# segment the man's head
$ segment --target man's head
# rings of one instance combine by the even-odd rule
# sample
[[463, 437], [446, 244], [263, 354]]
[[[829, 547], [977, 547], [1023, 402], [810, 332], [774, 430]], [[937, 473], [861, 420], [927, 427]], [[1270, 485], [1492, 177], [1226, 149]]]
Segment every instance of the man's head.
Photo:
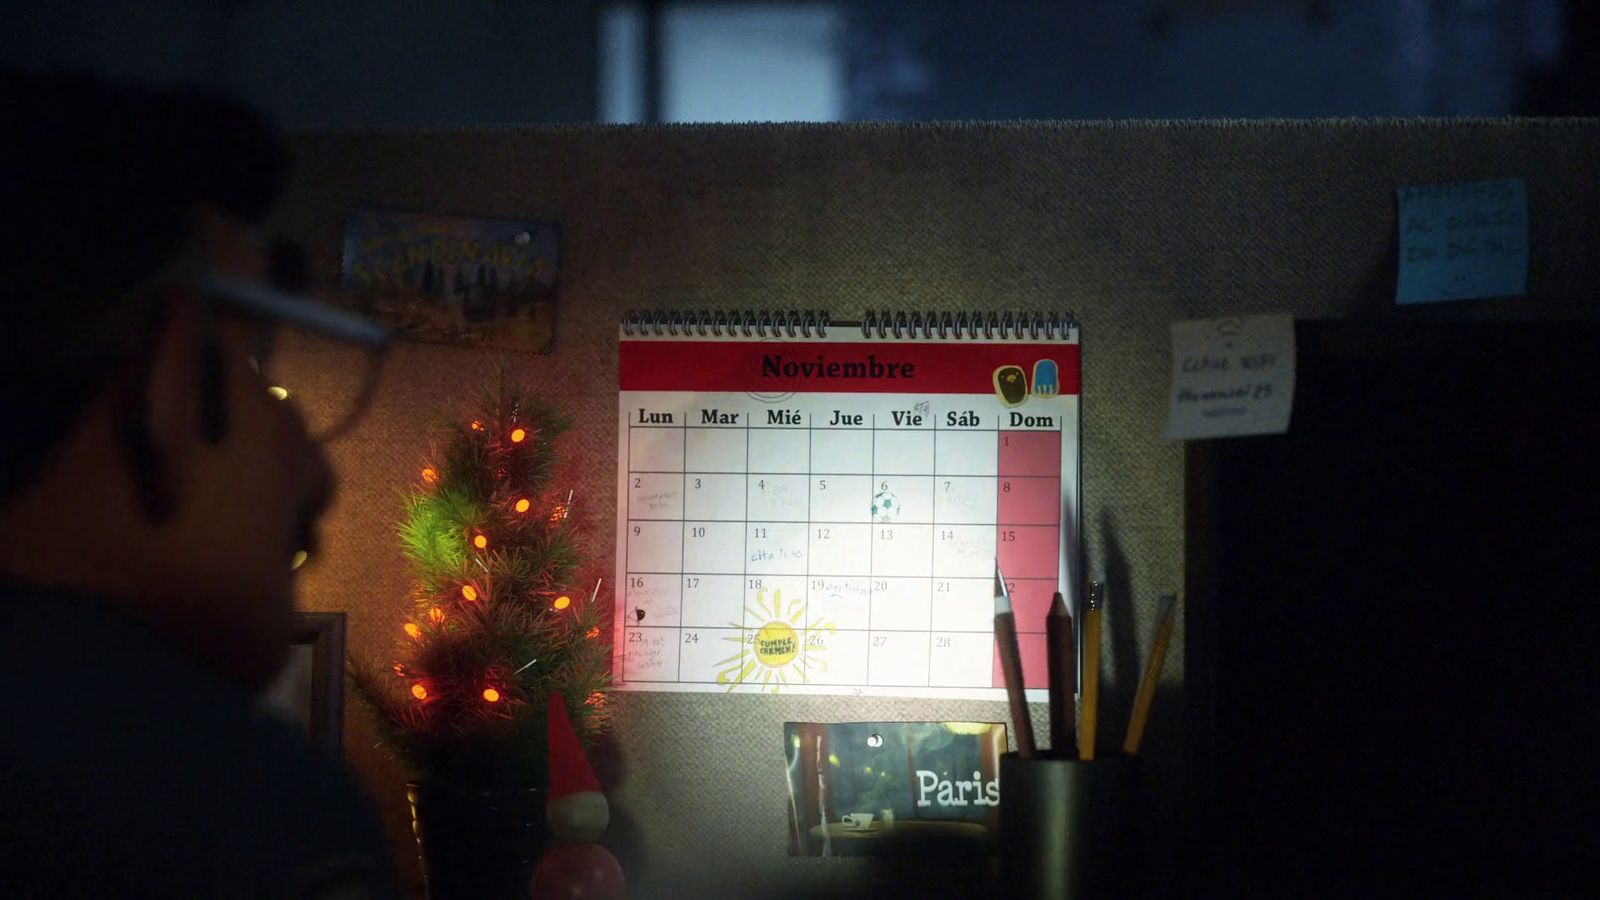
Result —
[[291, 557], [310, 541], [311, 525], [332, 496], [332, 472], [294, 407], [271, 396], [258, 365], [264, 337], [279, 323], [219, 301], [207, 284], [218, 277], [247, 285], [268, 282], [273, 262], [254, 228], [278, 196], [286, 175], [286, 155], [262, 118], [238, 104], [193, 92], [144, 90], [89, 78], [0, 70], [0, 119], [13, 163], [0, 174], [6, 223], [0, 291], [6, 323], [0, 331], [0, 423], [0, 578], [96, 594], [148, 622], [175, 646], [226, 677], [254, 687], [272, 675], [287, 647], [292, 611]]

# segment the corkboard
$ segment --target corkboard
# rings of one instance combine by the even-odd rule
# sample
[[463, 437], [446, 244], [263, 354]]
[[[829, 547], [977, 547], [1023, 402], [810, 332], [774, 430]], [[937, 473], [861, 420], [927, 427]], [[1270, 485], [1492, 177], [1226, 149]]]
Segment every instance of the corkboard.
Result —
[[[617, 317], [630, 308], [824, 309], [848, 319], [869, 308], [1074, 310], [1083, 322], [1085, 535], [1089, 573], [1110, 583], [1105, 721], [1121, 727], [1156, 596], [1183, 583], [1182, 447], [1162, 441], [1170, 319], [1266, 311], [1327, 318], [1552, 318], [1591, 314], [1600, 281], [1600, 183], [1600, 121], [1393, 121], [658, 127], [605, 127], [304, 135], [294, 139], [300, 169], [277, 226], [308, 243], [320, 278], [336, 280], [342, 219], [357, 206], [560, 220], [564, 229], [557, 339], [551, 356], [515, 358], [513, 370], [576, 414], [566, 473], [599, 570], [612, 572]], [[652, 896], [850, 892], [885, 876], [862, 861], [787, 858], [780, 742], [784, 720], [1006, 719], [1002, 705], [992, 703], [635, 693], [617, 698], [615, 740], [600, 763], [615, 810], [610, 841], [636, 889]], [[412, 344], [393, 353], [375, 406], [359, 431], [331, 447], [343, 486], [325, 527], [325, 559], [305, 573], [303, 606], [348, 612], [351, 650], [380, 653], [400, 631], [408, 581], [391, 527], [427, 442], [427, 427], [492, 377], [494, 354]], [[1395, 309], [1395, 185], [1524, 176], [1532, 215], [1528, 298]], [[1146, 744], [1145, 843], [1155, 846], [1178, 834], [1183, 788], [1181, 624]], [[349, 711], [346, 748], [387, 818], [396, 853], [414, 886], [418, 880], [399, 768], [374, 747], [360, 711]], [[1168, 869], [1182, 851], [1147, 852], [1152, 874]], [[921, 869], [940, 884], [938, 860]]]

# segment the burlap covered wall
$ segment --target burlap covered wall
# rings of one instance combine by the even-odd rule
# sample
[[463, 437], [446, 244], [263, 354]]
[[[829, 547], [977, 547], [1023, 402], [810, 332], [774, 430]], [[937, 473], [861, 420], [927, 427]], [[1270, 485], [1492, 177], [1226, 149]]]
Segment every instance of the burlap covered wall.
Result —
[[[1600, 120], [1553, 122], [1486, 121], [629, 127], [298, 136], [299, 176], [278, 224], [310, 245], [321, 277], [336, 281], [342, 219], [358, 205], [561, 221], [564, 229], [560, 317], [554, 354], [513, 361], [523, 378], [567, 403], [581, 423], [568, 443], [569, 479], [600, 566], [610, 572], [615, 501], [616, 323], [623, 310], [643, 307], [814, 308], [852, 319], [868, 308], [1073, 310], [1082, 320], [1085, 349], [1084, 490], [1088, 572], [1111, 583], [1106, 720], [1121, 727], [1155, 597], [1183, 583], [1181, 447], [1162, 441], [1170, 319], [1284, 309], [1304, 317], [1549, 317], [1590, 314], [1599, 288]], [[615, 811], [611, 840], [641, 896], [842, 891], [865, 873], [859, 861], [787, 859], [780, 740], [784, 720], [1006, 719], [1001, 704], [755, 696], [633, 694], [618, 696], [614, 750], [602, 764]], [[332, 447], [343, 489], [325, 527], [325, 558], [304, 575], [304, 607], [349, 612], [351, 649], [380, 653], [400, 631], [408, 581], [391, 527], [427, 442], [426, 427], [492, 376], [493, 354], [411, 344], [393, 353], [376, 405], [359, 431]], [[1528, 298], [1406, 310], [1394, 309], [1396, 184], [1524, 176], [1532, 215]], [[1145, 749], [1150, 773], [1146, 836], [1159, 841], [1177, 828], [1182, 786], [1181, 625]], [[348, 712], [348, 755], [377, 796], [406, 869], [416, 878], [400, 769], [375, 749], [361, 711]]]

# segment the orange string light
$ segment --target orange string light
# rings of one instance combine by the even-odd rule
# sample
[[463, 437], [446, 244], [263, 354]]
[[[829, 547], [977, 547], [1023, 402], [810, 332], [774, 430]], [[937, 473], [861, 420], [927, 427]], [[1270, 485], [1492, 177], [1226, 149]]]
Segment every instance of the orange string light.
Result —
[[514, 443], [520, 443], [525, 440], [527, 434], [525, 429], [518, 427], [520, 428], [513, 429], [510, 434], [510, 440]]
[[485, 689], [482, 693], [483, 699], [488, 702], [493, 703], [498, 702], [501, 698], [500, 692], [494, 688], [490, 687]]
[[438, 480], [438, 473], [436, 469], [431, 467], [424, 467], [421, 471], [421, 476], [425, 483], [430, 485], [435, 484]]
[[421, 628], [414, 623], [407, 622], [403, 627], [404, 632], [410, 637], [418, 640], [421, 636]]
[[429, 613], [430, 619], [435, 623], [442, 623], [445, 617], [444, 611], [438, 607], [433, 607]]
[[475, 588], [471, 585], [463, 585], [461, 589], [461, 593], [464, 599], [468, 601], [476, 601], [479, 595]]
[[482, 422], [474, 419], [470, 424], [472, 430], [480, 432], [484, 430], [484, 426]]
[[522, 498], [517, 500], [514, 506], [515, 511], [520, 514], [526, 513], [529, 509], [531, 505], [530, 501], [526, 498]]
[[411, 688], [412, 695], [418, 700], [424, 700], [428, 695], [427, 689], [420, 683], [414, 683]]
[[488, 540], [486, 536], [482, 534], [478, 534], [473, 539], [473, 544], [477, 549], [481, 550], [486, 548], [488, 544]]
[[586, 637], [592, 639], [597, 637], [600, 635], [601, 631], [599, 627], [593, 627], [586, 633]]
[[571, 602], [571, 598], [566, 595], [562, 595], [555, 598], [553, 605], [556, 610], [564, 610], [570, 606]]

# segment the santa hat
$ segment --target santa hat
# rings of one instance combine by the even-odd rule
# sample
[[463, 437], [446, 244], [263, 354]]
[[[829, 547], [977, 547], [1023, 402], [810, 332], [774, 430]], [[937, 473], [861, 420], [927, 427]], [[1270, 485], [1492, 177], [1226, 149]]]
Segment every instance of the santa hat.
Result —
[[596, 840], [604, 831], [609, 819], [609, 810], [599, 783], [589, 763], [570, 718], [564, 698], [559, 693], [551, 693], [547, 718], [549, 772], [547, 822], [556, 837], [570, 841], [588, 842]]

